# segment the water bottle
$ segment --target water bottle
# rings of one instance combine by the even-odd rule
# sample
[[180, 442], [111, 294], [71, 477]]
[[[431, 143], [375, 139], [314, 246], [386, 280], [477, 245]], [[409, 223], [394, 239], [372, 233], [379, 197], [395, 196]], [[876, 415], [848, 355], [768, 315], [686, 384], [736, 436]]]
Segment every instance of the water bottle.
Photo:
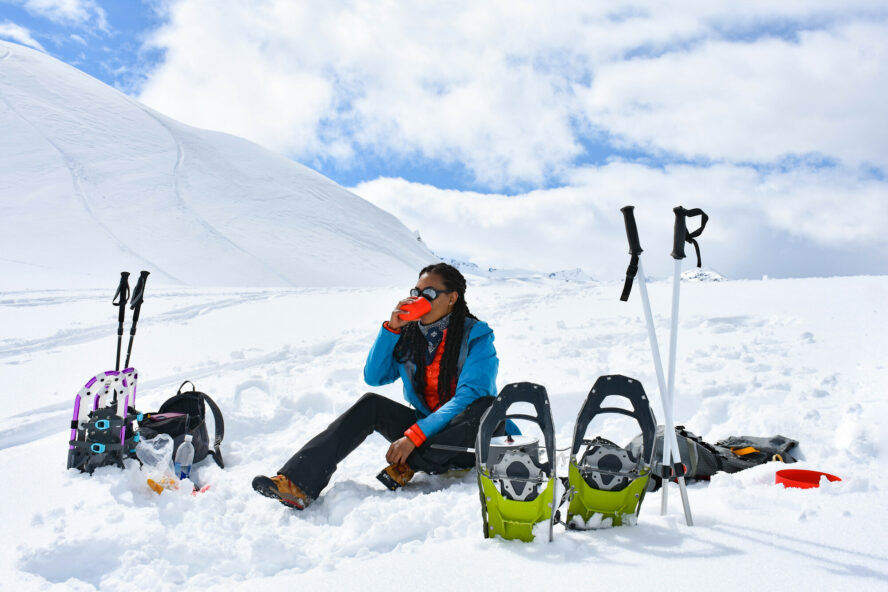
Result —
[[194, 458], [194, 447], [191, 441], [193, 436], [189, 435], [185, 435], [184, 441], [179, 447], [175, 455], [175, 461], [174, 465], [176, 476], [180, 479], [184, 479], [189, 478]]

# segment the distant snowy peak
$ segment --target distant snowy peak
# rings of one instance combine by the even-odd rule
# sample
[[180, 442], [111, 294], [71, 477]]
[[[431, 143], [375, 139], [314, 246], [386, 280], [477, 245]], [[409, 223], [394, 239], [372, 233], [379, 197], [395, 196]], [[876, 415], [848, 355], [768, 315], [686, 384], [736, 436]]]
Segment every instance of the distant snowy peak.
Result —
[[521, 269], [502, 269], [491, 267], [483, 268], [474, 263], [451, 259], [442, 259], [447, 263], [459, 269], [463, 274], [479, 277], [501, 279], [522, 279], [526, 280], [537, 279], [546, 279], [569, 282], [590, 282], [595, 280], [584, 272], [581, 268], [551, 272], [545, 272]]
[[566, 270], [549, 273], [548, 276], [551, 279], [555, 279], [570, 282], [586, 282], [597, 281], [587, 274], [585, 272], [582, 268], [577, 268], [570, 270]]
[[45, 287], [103, 286], [120, 270], [151, 270], [154, 284], [202, 286], [363, 286], [400, 284], [436, 258], [399, 220], [312, 170], [240, 138], [190, 127], [156, 112], [82, 72], [47, 55], [16, 44], [0, 41], [0, 285], [0, 290]]
[[728, 279], [719, 273], [706, 267], [700, 268], [695, 267], [685, 271], [681, 275], [682, 281], [693, 282], [718, 282], [725, 281]]

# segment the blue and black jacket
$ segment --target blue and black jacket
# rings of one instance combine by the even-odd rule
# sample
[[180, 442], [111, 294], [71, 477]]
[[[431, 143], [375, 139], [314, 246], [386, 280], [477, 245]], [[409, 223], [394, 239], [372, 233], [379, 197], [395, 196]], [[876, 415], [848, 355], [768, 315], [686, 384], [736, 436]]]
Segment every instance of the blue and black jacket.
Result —
[[[368, 356], [364, 369], [364, 379], [370, 386], [379, 386], [394, 383], [399, 377], [402, 381], [405, 400], [416, 409], [417, 417], [416, 425], [423, 439], [434, 436], [475, 400], [487, 396], [497, 396], [496, 379], [499, 363], [494, 345], [494, 335], [492, 330], [485, 322], [466, 317], [463, 341], [459, 359], [461, 367], [454, 395], [435, 411], [429, 409], [422, 395], [415, 391], [413, 379], [415, 368], [413, 362], [401, 363], [394, 358], [393, 352], [400, 335], [382, 326]], [[415, 444], [418, 439], [411, 437]]]

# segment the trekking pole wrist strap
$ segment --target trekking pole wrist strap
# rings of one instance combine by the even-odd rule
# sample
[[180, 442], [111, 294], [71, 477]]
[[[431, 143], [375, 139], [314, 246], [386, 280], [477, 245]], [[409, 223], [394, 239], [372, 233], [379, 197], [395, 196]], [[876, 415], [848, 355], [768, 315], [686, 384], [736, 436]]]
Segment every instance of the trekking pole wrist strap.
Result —
[[634, 279], [638, 271], [639, 261], [639, 257], [643, 250], [640, 245], [637, 227], [634, 216], [634, 206], [629, 205], [620, 209], [624, 217], [625, 227], [630, 250], [631, 259], [627, 271], [623, 291], [620, 298], [621, 301], [627, 301], [631, 290]]
[[620, 301], [627, 301], [629, 297], [633, 283], [638, 271], [638, 267], [639, 259], [638, 255], [632, 255], [630, 263], [627, 269], [626, 276], [622, 293], [620, 297]]
[[[681, 206], [676, 206], [673, 210], [675, 217], [673, 248], [671, 255], [674, 259], [679, 260], [685, 258], [684, 247], [684, 243], [688, 243], [694, 246], [697, 259], [697, 267], [702, 267], [700, 248], [696, 239], [701, 235], [709, 219], [708, 215], [701, 208], [686, 209]], [[686, 218], [701, 216], [701, 223], [700, 227], [692, 232], [688, 232]]]

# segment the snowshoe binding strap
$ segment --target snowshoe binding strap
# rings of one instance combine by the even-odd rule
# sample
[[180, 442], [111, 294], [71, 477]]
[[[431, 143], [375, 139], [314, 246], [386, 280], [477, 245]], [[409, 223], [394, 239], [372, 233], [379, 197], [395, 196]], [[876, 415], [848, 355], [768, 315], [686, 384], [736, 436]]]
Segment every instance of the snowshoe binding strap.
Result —
[[602, 443], [588, 447], [578, 464], [581, 473], [588, 484], [596, 489], [604, 491], [620, 491], [624, 489], [636, 478], [640, 476], [638, 469], [638, 459], [627, 450], [615, 445]]
[[531, 501], [537, 498], [541, 491], [541, 486], [546, 483], [546, 476], [539, 464], [528, 454], [522, 451], [507, 451], [491, 471], [491, 475], [499, 485], [499, 491], [506, 499], [520, 501]]

